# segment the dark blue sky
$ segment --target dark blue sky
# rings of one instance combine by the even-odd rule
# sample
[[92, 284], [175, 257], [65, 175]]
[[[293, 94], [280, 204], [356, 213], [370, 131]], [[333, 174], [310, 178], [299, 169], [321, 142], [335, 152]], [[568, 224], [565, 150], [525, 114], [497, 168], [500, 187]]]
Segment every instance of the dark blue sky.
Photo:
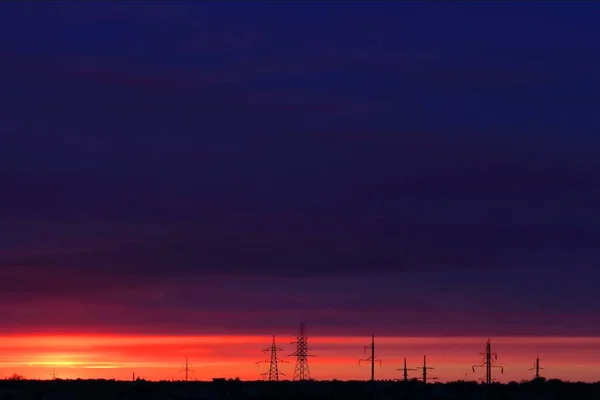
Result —
[[[74, 4], [9, 3], [0, 5], [0, 259], [0, 295], [6, 330], [93, 329], [240, 332], [286, 329], [304, 319], [322, 332], [418, 334], [598, 334], [600, 307], [595, 284], [600, 276], [600, 135], [600, 33], [598, 4], [438, 3], [316, 4], [140, 4]], [[52, 307], [65, 307], [61, 317], [46, 317]]]

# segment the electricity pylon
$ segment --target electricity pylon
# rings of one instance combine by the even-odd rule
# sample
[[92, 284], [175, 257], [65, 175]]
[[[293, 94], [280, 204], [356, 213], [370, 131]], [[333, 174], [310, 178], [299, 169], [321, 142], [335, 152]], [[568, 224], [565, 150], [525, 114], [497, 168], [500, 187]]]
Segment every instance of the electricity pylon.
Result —
[[533, 368], [529, 369], [530, 371], [534, 370], [535, 372], [534, 380], [538, 380], [541, 379], [540, 370], [545, 369], [540, 367], [540, 362], [539, 355], [536, 359], [535, 363]]
[[58, 378], [57, 374], [56, 373], [54, 368], [51, 374], [52, 380], [57, 380]]
[[432, 370], [435, 368], [431, 367], [428, 367], [426, 361], [426, 355], [424, 355], [423, 362], [423, 366], [419, 368], [422, 368], [422, 382], [425, 384], [427, 384], [427, 379], [436, 380], [439, 378], [435, 377], [432, 377], [428, 376], [427, 372], [428, 370]]
[[279, 381], [279, 375], [285, 376], [285, 374], [279, 371], [278, 364], [281, 363], [286, 363], [287, 361], [282, 360], [278, 359], [277, 355], [277, 351], [282, 351], [282, 349], [278, 348], [275, 341], [275, 337], [273, 334], [272, 341], [272, 345], [268, 348], [261, 350], [265, 353], [270, 353], [270, 359], [256, 362], [257, 366], [263, 363], [269, 363], [269, 370], [266, 372], [261, 374], [266, 380], [271, 381]]
[[475, 368], [486, 367], [486, 384], [491, 384], [493, 380], [492, 377], [492, 368], [500, 368], [502, 374], [504, 371], [503, 367], [501, 366], [494, 365], [494, 363], [497, 359], [497, 353], [492, 353], [491, 348], [491, 340], [488, 338], [486, 345], [486, 353], [479, 353], [484, 356], [484, 362], [480, 365], [474, 365], [472, 368], [473, 372], [475, 372]]
[[[190, 365], [188, 361], [188, 357], [186, 357], [185, 360], [185, 362], [181, 369], [179, 371], [180, 373], [184, 372], [185, 374], [185, 381], [187, 382], [189, 379], [189, 375], [191, 371], [191, 373], [195, 373], [195, 371], [194, 370], [190, 368]], [[139, 374], [138, 377], [139, 379]]]
[[405, 357], [404, 360], [404, 364], [403, 368], [400, 368], [396, 370], [403, 371], [403, 380], [405, 383], [408, 382], [408, 371], [414, 371], [418, 370], [414, 368], [409, 369], [408, 367], [407, 369], [407, 362]]
[[359, 366], [362, 360], [363, 361], [370, 361], [371, 365], [371, 379], [370, 379], [373, 383], [375, 380], [375, 363], [378, 361], [381, 367], [382, 362], [380, 359], [376, 359], [375, 356], [375, 344], [374, 335], [372, 335], [372, 340], [370, 345], [364, 347], [365, 354], [366, 353], [367, 349], [371, 349], [371, 355], [369, 358], [365, 359], [359, 359]]
[[290, 344], [296, 344], [296, 352], [288, 356], [292, 357], [296, 357], [296, 362], [293, 379], [295, 381], [302, 381], [311, 379], [310, 372], [308, 364], [308, 357], [314, 357], [314, 355], [308, 354], [308, 350], [307, 337], [305, 331], [305, 324], [301, 322], [300, 327], [299, 335], [295, 342], [291, 342]]

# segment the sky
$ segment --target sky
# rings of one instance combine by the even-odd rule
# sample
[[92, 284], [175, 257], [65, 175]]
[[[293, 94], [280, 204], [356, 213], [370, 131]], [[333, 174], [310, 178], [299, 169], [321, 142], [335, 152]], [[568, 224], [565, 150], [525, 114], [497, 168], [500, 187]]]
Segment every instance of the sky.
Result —
[[306, 322], [314, 357], [314, 378], [367, 379], [368, 367], [357, 365], [371, 334], [382, 338], [382, 376], [393, 377], [405, 356], [416, 365], [426, 352], [440, 379], [461, 379], [479, 359], [487, 338], [492, 337], [507, 372], [499, 380], [526, 379], [537, 354], [548, 363], [547, 376], [575, 380], [599, 380], [600, 299], [597, 295], [600, 254], [600, 135], [600, 76], [600, 32], [597, 3], [280, 3], [6, 3], [0, 4], [0, 314], [0, 374], [47, 378], [54, 367], [63, 376], [129, 378], [134, 370], [151, 379], [172, 379], [188, 354], [200, 380], [216, 375], [260, 379], [257, 362], [275, 334], [288, 350], [300, 322]]

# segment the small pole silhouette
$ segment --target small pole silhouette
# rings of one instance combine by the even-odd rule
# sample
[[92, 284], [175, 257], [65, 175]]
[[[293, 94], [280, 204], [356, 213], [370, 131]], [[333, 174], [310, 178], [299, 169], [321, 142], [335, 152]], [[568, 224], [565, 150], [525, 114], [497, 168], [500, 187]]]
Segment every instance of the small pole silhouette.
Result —
[[502, 374], [504, 371], [503, 367], [501, 366], [494, 365], [494, 363], [497, 359], [497, 353], [493, 353], [491, 350], [491, 341], [488, 337], [486, 344], [486, 353], [479, 353], [484, 356], [484, 360], [483, 364], [479, 365], [474, 365], [472, 368], [473, 372], [475, 372], [475, 368], [486, 367], [486, 384], [491, 384], [493, 379], [492, 378], [492, 368], [500, 368]]
[[307, 338], [305, 330], [305, 324], [301, 322], [299, 334], [295, 342], [291, 342], [290, 344], [296, 344], [296, 352], [288, 356], [292, 357], [296, 357], [296, 362], [293, 379], [295, 381], [302, 381], [311, 379], [310, 374], [308, 363], [308, 357], [314, 357], [314, 355], [308, 354], [308, 349]]
[[427, 384], [427, 380], [429, 379], [434, 380], [439, 379], [436, 377], [432, 377], [428, 376], [427, 372], [428, 370], [432, 370], [435, 368], [431, 367], [428, 367], [427, 364], [426, 356], [425, 354], [423, 359], [422, 374], [422, 382], [425, 384]]
[[370, 345], [364, 347], [365, 354], [366, 353], [367, 349], [371, 349], [371, 355], [369, 358], [365, 359], [359, 359], [359, 366], [362, 360], [363, 361], [370, 361], [371, 365], [371, 379], [370, 379], [373, 383], [375, 380], [375, 363], [378, 361], [381, 367], [382, 362], [380, 359], [376, 359], [375, 356], [375, 344], [374, 335], [372, 335], [372, 340]]
[[408, 371], [414, 371], [418, 370], [414, 368], [409, 369], [408, 367], [407, 369], [407, 362], [405, 357], [404, 360], [404, 367], [396, 370], [403, 371], [403, 382], [407, 383], [408, 381]]
[[190, 368], [190, 366], [188, 362], [188, 357], [186, 357], [185, 360], [185, 364], [184, 364], [182, 369], [178, 372], [184, 372], [185, 374], [185, 381], [187, 382], [189, 379], [189, 375], [190, 371], [192, 373], [196, 372], [194, 370]]
[[277, 355], [277, 351], [282, 351], [282, 349], [278, 348], [275, 341], [275, 335], [273, 335], [272, 340], [272, 345], [268, 348], [261, 350], [266, 353], [270, 352], [270, 359], [256, 362], [257, 366], [263, 363], [269, 363], [270, 365], [269, 370], [266, 372], [261, 374], [266, 380], [271, 381], [279, 381], [279, 375], [286, 375], [278, 370], [278, 363], [286, 363], [287, 361], [282, 360], [278, 359]]
[[539, 355], [536, 359], [535, 363], [533, 368], [529, 369], [530, 371], [534, 369], [535, 373], [534, 380], [538, 380], [541, 379], [540, 370], [545, 369], [540, 367], [540, 362]]

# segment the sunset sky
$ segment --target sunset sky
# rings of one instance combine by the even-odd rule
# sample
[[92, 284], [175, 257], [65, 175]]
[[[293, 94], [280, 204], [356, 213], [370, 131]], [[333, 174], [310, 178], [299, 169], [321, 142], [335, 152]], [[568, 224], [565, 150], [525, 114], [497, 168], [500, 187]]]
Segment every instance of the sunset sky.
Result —
[[[258, 379], [263, 368], [255, 365], [274, 333], [287, 356], [300, 322], [308, 323], [311, 373], [317, 379], [368, 379], [369, 367], [357, 365], [372, 333], [379, 337], [380, 378], [397, 377], [404, 356], [414, 368], [426, 353], [440, 380], [482, 378], [483, 372], [471, 373], [489, 336], [506, 371], [499, 381], [528, 379], [538, 353], [547, 378], [600, 381], [600, 112], [600, 3], [476, 3], [278, 4], [157, 4], [0, 2], [0, 375], [48, 379], [54, 368], [61, 378], [94, 377], [129, 379], [134, 372], [149, 379], [181, 379], [179, 370], [187, 355], [199, 380], [219, 376]], [[282, 371], [292, 374], [293, 359]]]
[[[227, 336], [103, 335], [28, 335], [1, 336], [3, 360], [1, 374], [5, 377], [15, 373], [31, 378], [50, 379], [53, 372], [62, 379], [89, 378], [132, 379], [133, 375], [152, 380], [175, 380], [184, 378], [184, 363], [187, 355], [190, 370], [189, 379], [208, 380], [214, 377], [238, 377], [245, 380], [257, 380], [269, 365], [257, 366], [254, 362], [268, 359], [268, 355], [261, 357], [259, 349], [270, 347], [270, 337], [225, 335]], [[497, 365], [505, 368], [503, 374], [498, 370], [494, 377], [501, 381], [519, 381], [532, 378], [535, 359], [539, 353], [543, 376], [568, 380], [598, 381], [597, 354], [600, 350], [600, 338], [556, 337], [503, 337], [492, 341], [492, 350], [498, 353]], [[429, 375], [443, 382], [462, 379], [479, 380], [485, 376], [485, 370], [480, 368], [473, 374], [471, 366], [482, 364], [483, 358], [476, 353], [485, 351], [485, 338], [471, 337], [376, 337], [376, 356], [383, 361], [376, 369], [377, 379], [398, 379], [402, 373], [396, 370], [403, 367], [403, 357], [407, 358], [407, 368], [415, 368], [423, 364], [423, 355], [427, 354], [427, 365], [433, 367]], [[346, 336], [313, 337], [309, 342], [312, 355], [317, 355], [309, 361], [311, 375], [316, 379], [368, 379], [370, 372], [368, 363], [359, 364], [358, 359], [369, 357], [361, 351], [371, 338]], [[290, 343], [295, 337], [281, 335], [276, 337], [278, 347], [282, 348], [281, 359], [288, 362], [279, 365], [281, 371], [286, 374], [282, 379], [293, 378], [294, 358], [286, 357], [296, 349]], [[410, 372], [408, 377], [418, 377], [420, 372]]]

